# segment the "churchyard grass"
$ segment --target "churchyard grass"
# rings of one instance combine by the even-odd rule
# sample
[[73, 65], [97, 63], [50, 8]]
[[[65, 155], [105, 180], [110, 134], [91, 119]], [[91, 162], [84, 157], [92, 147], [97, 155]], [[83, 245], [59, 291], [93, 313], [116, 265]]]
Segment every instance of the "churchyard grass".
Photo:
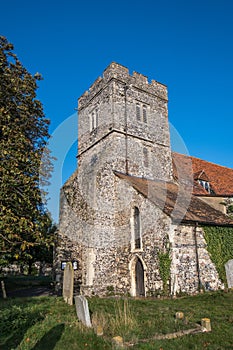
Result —
[[[75, 307], [65, 304], [62, 298], [49, 297], [13, 298], [0, 301], [0, 349], [5, 350], [15, 349], [20, 350], [62, 350], [66, 349], [73, 350], [93, 349], [97, 350], [112, 349], [111, 339], [115, 336], [122, 336], [125, 343], [131, 344], [130, 348], [135, 349], [155, 350], [196, 349], [233, 349], [233, 292], [209, 292], [191, 297], [185, 297], [174, 299], [154, 299], [102, 298], [93, 297], [88, 299], [91, 316], [95, 330], [97, 324], [103, 327], [104, 336], [97, 336], [94, 331], [83, 326], [77, 319]], [[195, 328], [197, 323], [200, 324], [201, 318], [210, 318], [212, 331], [207, 333], [200, 333], [193, 335], [186, 335], [180, 338], [159, 340], [153, 339], [154, 335], [171, 333], [186, 329]], [[175, 315], [178, 310], [184, 313], [184, 319], [176, 319]]]

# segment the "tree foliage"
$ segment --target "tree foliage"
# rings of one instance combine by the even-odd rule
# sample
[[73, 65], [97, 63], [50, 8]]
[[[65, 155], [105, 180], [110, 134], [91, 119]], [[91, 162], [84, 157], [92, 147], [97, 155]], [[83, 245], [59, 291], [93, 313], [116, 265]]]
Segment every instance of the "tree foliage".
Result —
[[[29, 256], [32, 248], [48, 241], [46, 229], [52, 224], [44, 205], [44, 195], [41, 191], [40, 182], [47, 183], [52, 170], [52, 164], [49, 151], [45, 149], [46, 143], [49, 136], [48, 130], [49, 120], [45, 118], [41, 102], [36, 98], [37, 82], [41, 78], [38, 73], [33, 76], [24, 68], [13, 51], [13, 45], [8, 42], [6, 38], [0, 36], [0, 239], [1, 261], [11, 258], [21, 258]], [[43, 167], [41, 164], [43, 156]]]

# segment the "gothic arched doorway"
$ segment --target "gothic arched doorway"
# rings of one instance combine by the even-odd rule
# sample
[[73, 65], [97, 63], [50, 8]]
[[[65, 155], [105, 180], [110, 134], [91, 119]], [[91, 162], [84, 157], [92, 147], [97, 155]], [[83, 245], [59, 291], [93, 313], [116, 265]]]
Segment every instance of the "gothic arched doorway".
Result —
[[136, 296], [145, 296], [144, 276], [144, 270], [143, 265], [140, 259], [138, 258], [135, 265], [135, 276], [136, 292]]

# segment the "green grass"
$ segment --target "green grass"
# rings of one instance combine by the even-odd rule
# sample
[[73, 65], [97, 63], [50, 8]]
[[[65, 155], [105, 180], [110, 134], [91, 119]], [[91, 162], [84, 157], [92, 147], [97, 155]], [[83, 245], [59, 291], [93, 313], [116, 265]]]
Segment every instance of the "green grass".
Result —
[[[124, 341], [133, 343], [132, 349], [158, 350], [189, 349], [233, 349], [233, 293], [218, 292], [201, 294], [193, 297], [185, 297], [177, 299], [168, 299], [164, 300], [152, 299], [137, 300], [133, 299], [95, 298], [88, 299], [92, 318], [94, 326], [101, 325], [104, 330], [104, 337], [98, 337], [92, 329], [87, 329], [77, 320], [75, 306], [70, 306], [64, 303], [62, 298], [52, 297], [14, 298], [0, 301], [0, 350], [7, 350], [15, 349], [20, 350], [57, 350], [90, 349], [97, 350], [112, 349], [111, 338], [118, 335], [123, 337]], [[193, 335], [187, 335], [176, 339], [166, 340], [152, 340], [154, 334], [165, 334], [195, 327], [205, 316], [211, 319], [212, 332]], [[176, 320], [174, 316], [177, 311], [184, 312], [185, 320]], [[143, 339], [149, 339], [144, 343], [139, 341]]]

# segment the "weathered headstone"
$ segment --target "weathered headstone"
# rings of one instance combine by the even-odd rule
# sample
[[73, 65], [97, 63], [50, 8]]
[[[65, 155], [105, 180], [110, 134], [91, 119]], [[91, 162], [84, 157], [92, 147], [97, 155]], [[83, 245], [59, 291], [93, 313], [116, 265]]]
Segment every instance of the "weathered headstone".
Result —
[[74, 277], [74, 271], [71, 262], [68, 262], [64, 270], [63, 283], [63, 297], [65, 301], [66, 302], [70, 305], [73, 305], [73, 295]]
[[75, 299], [76, 310], [78, 319], [86, 326], [88, 327], [92, 327], [89, 310], [88, 303], [87, 299], [83, 296], [76, 296]]
[[233, 259], [229, 260], [228, 261], [225, 265], [226, 276], [227, 278], [228, 288], [233, 288]]

